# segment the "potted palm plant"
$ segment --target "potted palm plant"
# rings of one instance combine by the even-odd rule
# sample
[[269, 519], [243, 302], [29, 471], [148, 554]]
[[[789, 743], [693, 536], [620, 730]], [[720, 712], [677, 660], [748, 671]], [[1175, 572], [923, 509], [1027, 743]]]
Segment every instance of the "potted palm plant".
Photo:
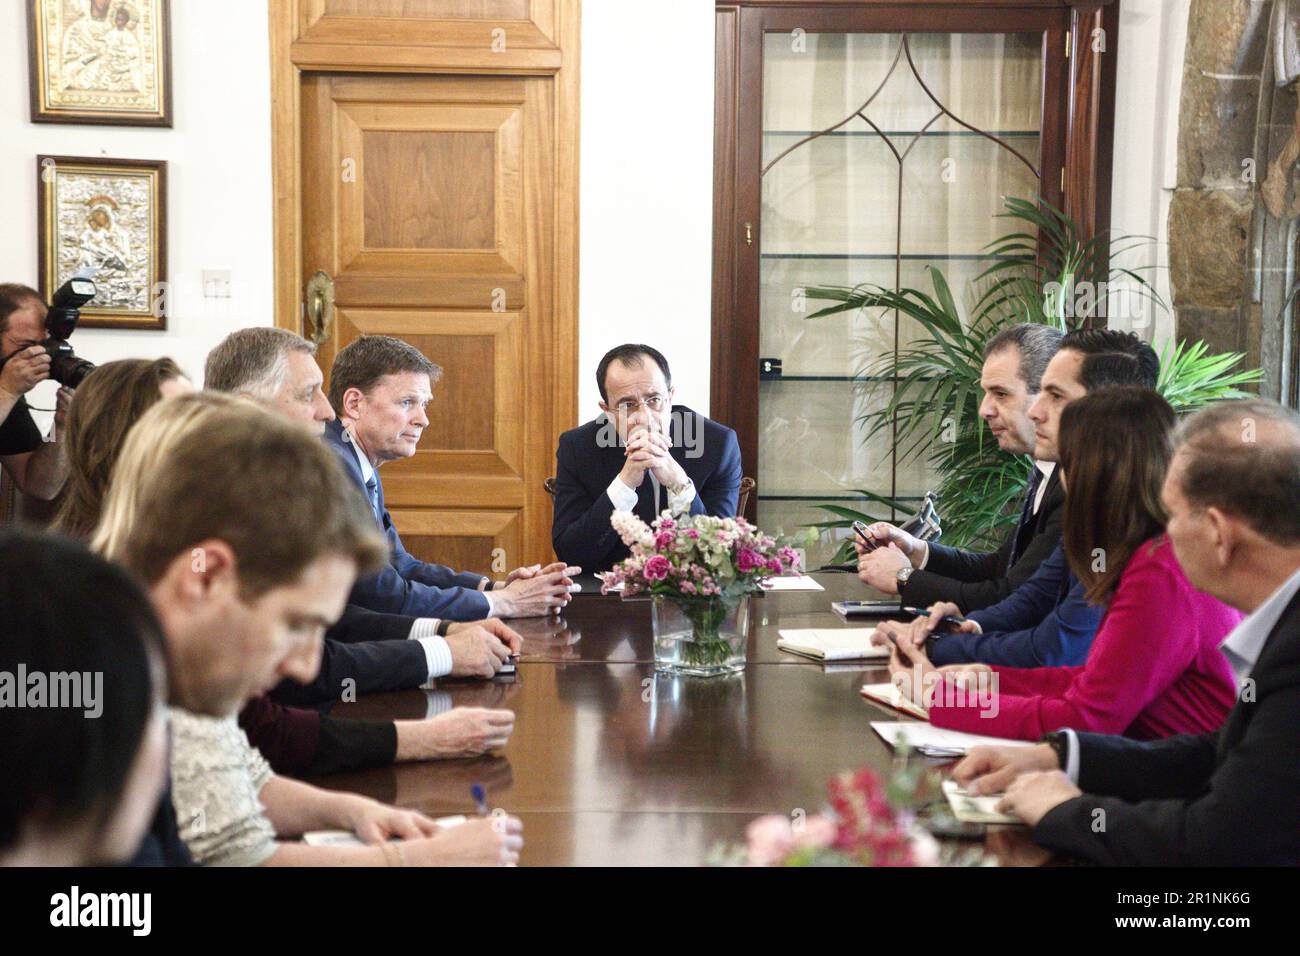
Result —
[[[857, 309], [879, 309], [915, 320], [921, 331], [919, 338], [876, 360], [858, 373], [859, 388], [892, 390], [886, 403], [857, 419], [866, 441], [881, 431], [890, 432], [898, 460], [924, 455], [937, 475], [945, 540], [959, 546], [989, 546], [1014, 518], [1014, 503], [1028, 476], [1030, 458], [1002, 453], [978, 417], [983, 346], [1001, 330], [1016, 323], [1037, 322], [1067, 330], [1104, 320], [1115, 289], [1166, 308], [1140, 269], [1116, 265], [1127, 253], [1152, 241], [1147, 236], [1086, 237], [1066, 214], [1047, 203], [1007, 197], [1000, 217], [1016, 221], [1012, 232], [988, 245], [994, 262], [975, 279], [976, 296], [969, 317], [963, 317], [943, 272], [932, 266], [928, 270], [934, 294], [911, 288], [890, 289], [872, 285], [809, 287], [806, 297], [832, 303], [808, 316], [808, 321]], [[1163, 349], [1158, 389], [1180, 414], [1216, 400], [1242, 396], [1241, 387], [1259, 382], [1261, 371], [1240, 369], [1242, 353], [1209, 354], [1204, 342], [1171, 344]], [[820, 529], [847, 528], [854, 520], [877, 521], [871, 514], [840, 505], [820, 504], [831, 519], [811, 526]], [[906, 513], [907, 505], [866, 489], [856, 490], [867, 502]], [[853, 549], [846, 539], [837, 558], [846, 559]]]

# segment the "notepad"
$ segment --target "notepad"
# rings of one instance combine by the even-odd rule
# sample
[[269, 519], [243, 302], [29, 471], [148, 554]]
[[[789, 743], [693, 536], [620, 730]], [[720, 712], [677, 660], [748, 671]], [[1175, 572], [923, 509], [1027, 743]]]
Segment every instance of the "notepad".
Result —
[[948, 779], [943, 781], [942, 788], [954, 817], [961, 822], [988, 824], [999, 824], [1024, 826], [1024, 822], [1018, 817], [997, 811], [995, 807], [1004, 795], [970, 795], [954, 780]]
[[[356, 836], [353, 832], [345, 830], [320, 830], [303, 833], [302, 842], [313, 846], [354, 847], [367, 845]], [[463, 814], [435, 819], [434, 824], [443, 829], [447, 829], [464, 824], [468, 819]]]
[[807, 575], [790, 575], [764, 579], [761, 583], [762, 589], [766, 591], [821, 591], [825, 590], [816, 580]]
[[871, 728], [893, 747], [898, 748], [901, 736], [909, 747], [921, 747], [953, 751], [954, 756], [964, 755], [970, 748], [980, 745], [1003, 746], [1032, 746], [1033, 742], [1029, 741], [999, 738], [936, 727], [929, 723], [894, 721], [872, 721]]
[[881, 683], [879, 684], [864, 684], [860, 689], [861, 695], [874, 702], [880, 703], [905, 713], [928, 721], [928, 712], [904, 697], [893, 683]]
[[780, 629], [777, 649], [823, 661], [870, 660], [876, 659], [888, 660], [890, 648], [873, 645], [869, 642], [875, 628], [831, 628], [827, 629]]

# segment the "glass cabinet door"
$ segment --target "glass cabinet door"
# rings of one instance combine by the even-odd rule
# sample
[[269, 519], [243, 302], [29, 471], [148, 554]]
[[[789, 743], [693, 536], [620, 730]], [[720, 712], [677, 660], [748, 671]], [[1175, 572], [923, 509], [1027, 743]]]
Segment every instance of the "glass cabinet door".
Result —
[[[998, 216], [1004, 195], [1031, 198], [1039, 194], [1042, 33], [781, 33], [764, 35], [759, 319], [758, 526], [788, 531], [832, 517], [814, 506], [834, 502], [886, 518], [903, 517], [864, 501], [857, 488], [916, 504], [936, 482], [923, 454], [909, 459], [894, 453], [887, 430], [866, 441], [861, 415], [888, 402], [892, 383], [864, 381], [863, 371], [922, 333], [914, 321], [876, 310], [809, 320], [807, 316], [829, 303], [807, 299], [804, 290], [814, 286], [870, 283], [891, 289], [910, 287], [933, 293], [926, 266], [940, 268], [961, 308], [970, 304], [971, 280], [990, 264], [986, 245], [1012, 230]], [[812, 567], [829, 559], [839, 540], [828, 535], [808, 553]]]

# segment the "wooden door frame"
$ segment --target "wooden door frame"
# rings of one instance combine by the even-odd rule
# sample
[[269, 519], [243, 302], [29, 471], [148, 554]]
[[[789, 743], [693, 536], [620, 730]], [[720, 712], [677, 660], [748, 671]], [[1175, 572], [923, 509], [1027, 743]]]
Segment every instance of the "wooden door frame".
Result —
[[555, 76], [555, 122], [554, 259], [551, 279], [554, 289], [554, 335], [551, 343], [555, 370], [551, 399], [556, 414], [554, 443], [560, 431], [576, 426], [578, 418], [578, 349], [580, 23], [581, 0], [531, 0], [541, 28], [525, 47], [476, 59], [454, 46], [404, 47], [400, 63], [383, 55], [393, 47], [369, 43], [314, 43], [304, 35], [311, 15], [319, 16], [320, 0], [277, 0], [269, 5], [273, 195], [274, 325], [302, 334], [301, 273], [302, 172], [300, 76], [306, 70], [448, 74]]
[[[762, 47], [764, 31], [800, 27], [808, 31], [921, 32], [986, 32], [1043, 31], [1045, 48], [1042, 94], [1042, 192], [1048, 200], [1065, 209], [1091, 235], [1109, 230], [1119, 0], [965, 0], [945, 3], [928, 0], [715, 0], [715, 101], [711, 393], [711, 416], [737, 431], [745, 475], [757, 475], [759, 429], [758, 256], [761, 228], [760, 148]], [[1109, 62], [1091, 51], [1091, 30], [1104, 27]], [[750, 222], [755, 245], [746, 248], [741, 238], [746, 224]], [[744, 113], [739, 109], [742, 95], [753, 106]], [[1054, 61], [1069, 44], [1068, 61]]]

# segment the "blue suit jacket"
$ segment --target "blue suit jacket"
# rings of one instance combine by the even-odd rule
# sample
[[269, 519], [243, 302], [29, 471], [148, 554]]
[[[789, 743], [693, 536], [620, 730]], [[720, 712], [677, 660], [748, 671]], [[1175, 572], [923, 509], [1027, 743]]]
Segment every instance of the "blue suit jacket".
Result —
[[[616, 442], [600, 441], [603, 430], [606, 439], [613, 433], [605, 415], [561, 435], [557, 452], [556, 488], [552, 534], [553, 546], [559, 559], [590, 572], [607, 570], [630, 554], [609, 522], [615, 508], [606, 491], [624, 466], [624, 449]], [[672, 457], [682, 466], [697, 490], [690, 513], [734, 518], [743, 468], [735, 431], [682, 406], [674, 406], [671, 421]], [[648, 476], [638, 490], [636, 514], [648, 523], [656, 517], [652, 483]]]
[[[406, 551], [385, 504], [383, 486], [377, 470], [375, 476], [378, 488], [380, 523], [390, 545], [390, 562], [379, 573], [357, 580], [348, 602], [373, 611], [464, 621], [486, 618], [489, 612], [488, 598], [478, 588], [484, 577], [476, 574], [455, 571], [442, 565], [420, 561]], [[354, 447], [338, 420], [327, 424], [323, 440], [336, 454], [345, 471], [369, 506], [369, 498]]]
[[934, 644], [929, 654], [933, 664], [940, 665], [974, 662], [1022, 668], [1058, 666], [1081, 666], [1084, 662], [1105, 609], [1087, 604], [1082, 585], [1069, 570], [1062, 548], [1059, 543], [1033, 575], [1006, 598], [991, 607], [966, 615], [980, 624], [983, 634], [960, 633], [945, 636]]

